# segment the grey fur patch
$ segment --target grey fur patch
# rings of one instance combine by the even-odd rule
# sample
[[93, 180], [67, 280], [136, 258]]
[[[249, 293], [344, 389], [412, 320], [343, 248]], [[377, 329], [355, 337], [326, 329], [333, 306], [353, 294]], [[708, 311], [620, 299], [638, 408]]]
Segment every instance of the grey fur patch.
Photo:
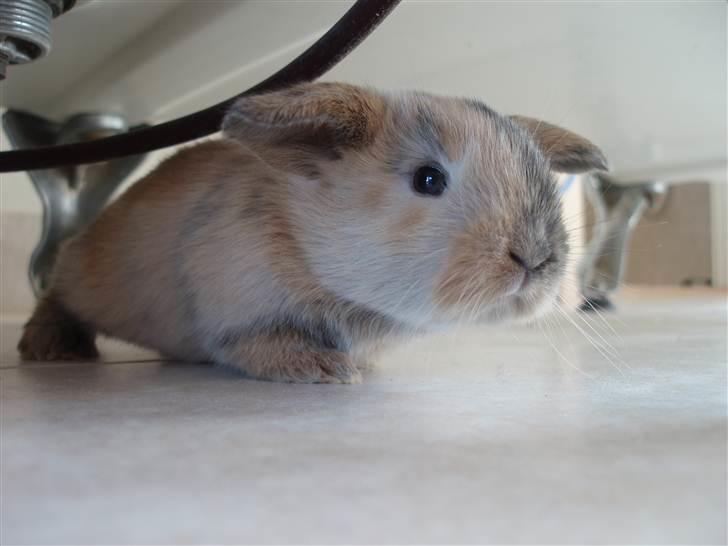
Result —
[[228, 329], [216, 335], [215, 342], [221, 349], [228, 349], [247, 341], [252, 341], [257, 337], [262, 335], [271, 336], [293, 334], [310, 343], [317, 348], [344, 351], [347, 347], [340, 332], [328, 321], [321, 318], [301, 315], [297, 317], [287, 315], [274, 317], [264, 317], [257, 319], [247, 326], [242, 326], [238, 329]]
[[[224, 184], [217, 179], [205, 194], [203, 198], [194, 205], [177, 237], [179, 248], [185, 249], [193, 242], [196, 232], [213, 223], [220, 212], [220, 202], [225, 190]], [[196, 300], [195, 279], [189, 277], [185, 271], [184, 263], [186, 252], [176, 252], [175, 257], [175, 280], [178, 288], [176, 293], [181, 306], [188, 318], [189, 324], [196, 325], [198, 312]]]
[[362, 340], [368, 340], [404, 333], [405, 327], [387, 315], [360, 306], [345, 304], [346, 308], [342, 314], [341, 318], [347, 329], [355, 339]]
[[418, 104], [413, 137], [418, 143], [426, 145], [433, 157], [441, 156], [448, 157], [446, 152], [442, 144], [442, 131], [437, 121], [437, 117], [425, 104]]
[[466, 99], [465, 102], [468, 106], [472, 108], [481, 114], [486, 116], [490, 118], [497, 116], [496, 112], [482, 102], [478, 100], [474, 99]]

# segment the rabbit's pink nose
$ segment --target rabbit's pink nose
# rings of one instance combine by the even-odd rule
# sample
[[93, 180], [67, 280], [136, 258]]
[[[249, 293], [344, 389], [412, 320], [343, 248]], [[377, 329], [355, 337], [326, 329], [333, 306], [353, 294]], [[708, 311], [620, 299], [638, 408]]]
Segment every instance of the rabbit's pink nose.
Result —
[[518, 254], [512, 251], [509, 251], [509, 256], [511, 260], [522, 267], [526, 272], [531, 273], [537, 272], [545, 267], [545, 265], [554, 259], [553, 255], [552, 253], [548, 255], [534, 264], [530, 263]]
[[526, 270], [530, 269], [525, 260], [519, 255], [512, 251], [509, 251], [509, 256], [512, 260], [512, 261], [521, 266]]

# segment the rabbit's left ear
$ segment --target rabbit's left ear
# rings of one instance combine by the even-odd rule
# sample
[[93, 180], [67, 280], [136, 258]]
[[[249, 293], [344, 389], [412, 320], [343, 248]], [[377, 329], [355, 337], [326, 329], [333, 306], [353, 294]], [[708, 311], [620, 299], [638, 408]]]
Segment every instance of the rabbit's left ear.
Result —
[[608, 164], [605, 156], [599, 148], [587, 139], [572, 132], [552, 124], [532, 118], [520, 116], [509, 116], [512, 120], [529, 131], [541, 150], [549, 159], [553, 170], [561, 172], [574, 174], [594, 170], [608, 170]]
[[339, 148], [349, 148], [363, 146], [369, 143], [381, 125], [384, 107], [384, 99], [373, 91], [348, 84], [332, 83], [308, 83], [273, 92], [240, 97], [224, 118], [222, 129], [229, 136], [255, 148], [263, 150], [268, 147], [281, 147], [315, 155], [328, 156]]

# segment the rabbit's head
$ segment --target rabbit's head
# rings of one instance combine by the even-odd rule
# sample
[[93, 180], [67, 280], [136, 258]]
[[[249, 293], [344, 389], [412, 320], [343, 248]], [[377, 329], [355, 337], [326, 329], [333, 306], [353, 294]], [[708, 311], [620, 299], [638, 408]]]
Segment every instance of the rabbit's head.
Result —
[[551, 124], [527, 118], [502, 116], [476, 100], [440, 97], [418, 92], [382, 93], [346, 84], [316, 83], [239, 99], [227, 115], [223, 127], [227, 136], [241, 142], [287, 179], [285, 210], [307, 266], [321, 286], [337, 296], [419, 327], [459, 321], [478, 321], [530, 316], [547, 307], [556, 298], [563, 275], [568, 248], [554, 171], [574, 173], [607, 167], [602, 152], [586, 139]]

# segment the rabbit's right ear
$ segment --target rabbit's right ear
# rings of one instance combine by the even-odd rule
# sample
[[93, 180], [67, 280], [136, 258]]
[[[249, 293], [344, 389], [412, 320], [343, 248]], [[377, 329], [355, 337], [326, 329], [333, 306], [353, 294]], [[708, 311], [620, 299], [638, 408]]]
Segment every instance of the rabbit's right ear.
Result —
[[510, 116], [510, 119], [525, 128], [531, 135], [544, 154], [550, 161], [553, 170], [565, 173], [580, 173], [595, 170], [608, 170], [608, 162], [603, 152], [594, 144], [587, 139], [563, 128], [537, 119], [521, 116]]
[[317, 160], [338, 158], [342, 149], [364, 147], [371, 142], [382, 124], [385, 106], [384, 99], [375, 92], [348, 84], [328, 83], [304, 84], [278, 91], [258, 95], [244, 96], [237, 101], [225, 116], [222, 127], [227, 136], [242, 142], [275, 167], [288, 170]]

